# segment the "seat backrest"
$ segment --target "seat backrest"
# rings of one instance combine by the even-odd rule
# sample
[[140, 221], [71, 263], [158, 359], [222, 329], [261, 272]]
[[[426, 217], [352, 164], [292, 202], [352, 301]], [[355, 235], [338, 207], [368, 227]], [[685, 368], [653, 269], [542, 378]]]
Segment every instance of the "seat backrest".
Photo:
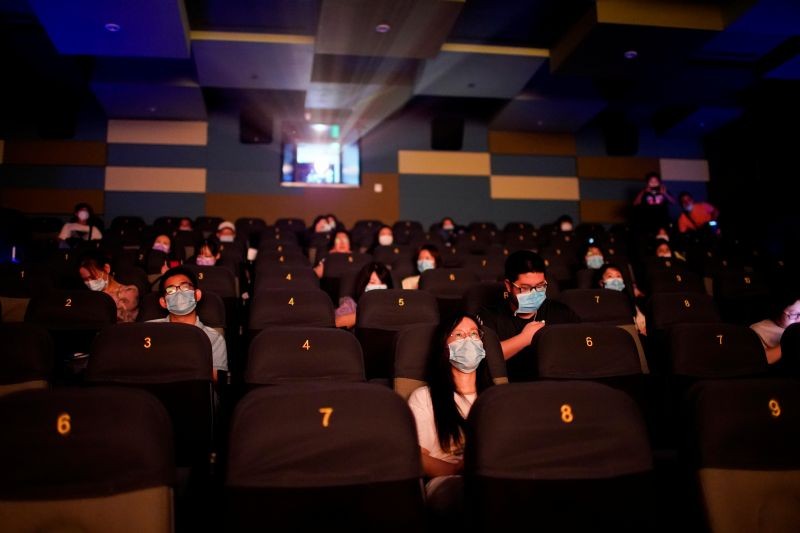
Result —
[[398, 244], [409, 244], [422, 236], [426, 233], [420, 222], [408, 220], [399, 220], [392, 225], [392, 229], [394, 237], [394, 241]]
[[293, 266], [270, 263], [258, 263], [255, 276], [255, 287], [256, 292], [261, 289], [274, 289], [278, 288], [285, 289], [319, 289], [320, 285], [320, 280], [310, 266]]
[[683, 323], [704, 323], [721, 322], [721, 318], [711, 297], [705, 294], [693, 293], [656, 293], [651, 296], [649, 302], [648, 330], [652, 328], [657, 330], [664, 329], [670, 326]]
[[409, 245], [404, 245], [394, 244], [387, 246], [380, 245], [374, 248], [372, 255], [375, 261], [382, 263], [394, 269], [400, 262], [405, 266], [413, 267], [413, 251]]
[[602, 526], [604, 530], [647, 531], [653, 495], [648, 482], [648, 475], [652, 468], [652, 458], [645, 425], [636, 403], [624, 393], [593, 381], [513, 383], [499, 387], [491, 387], [479, 395], [470, 412], [465, 454], [467, 508], [474, 510], [476, 531], [500, 531], [515, 524], [527, 523], [543, 531], [586, 531]]
[[710, 531], [800, 531], [800, 438], [800, 388], [795, 380], [769, 379], [745, 379], [740, 380], [711, 380], [698, 382], [688, 393], [688, 409], [692, 417], [688, 456], [697, 472], [701, 497]]
[[274, 385], [307, 381], [331, 381], [354, 382], [365, 381], [363, 356], [360, 344], [352, 333], [340, 329], [316, 327], [270, 327], [261, 331], [250, 343], [244, 382], [250, 385]]
[[671, 374], [695, 378], [727, 378], [765, 375], [768, 370], [767, 360], [761, 343], [757, 334], [747, 326], [722, 323], [693, 323], [674, 325], [667, 330], [667, 351], [671, 365]]
[[256, 261], [256, 272], [263, 268], [261, 265], [273, 264], [291, 266], [303, 266], [308, 267], [310, 266], [308, 257], [304, 256], [300, 250], [285, 249], [281, 251], [259, 251]]
[[169, 417], [158, 400], [144, 391], [126, 389], [65, 387], [51, 391], [26, 391], [3, 398], [0, 402], [0, 415], [6, 424], [0, 444], [0, 453], [13, 460], [13, 465], [0, 473], [0, 522], [4, 531], [147, 531], [168, 533], [174, 530], [172, 487], [175, 483], [174, 453]]
[[45, 388], [52, 379], [54, 371], [54, 348], [52, 339], [47, 330], [36, 324], [17, 322], [19, 323], [0, 323], [0, 345], [3, 349], [0, 353], [0, 396], [31, 388]]
[[705, 286], [699, 275], [688, 270], [657, 270], [649, 274], [649, 289], [652, 293], [665, 292], [676, 292], [705, 293]]
[[439, 321], [439, 313], [435, 297], [423, 291], [396, 289], [388, 289], [365, 292], [359, 300], [356, 321], [355, 334], [362, 346], [367, 379], [394, 377], [396, 365], [395, 356], [398, 332], [413, 326], [436, 326]]
[[536, 357], [539, 377], [559, 379], [591, 379], [638, 375], [642, 372], [635, 343], [627, 332], [614, 326], [582, 323], [554, 325], [545, 327], [534, 336], [532, 347]]
[[438, 298], [461, 299], [467, 290], [474, 285], [480, 283], [478, 276], [471, 270], [464, 268], [437, 268], [428, 270], [421, 274], [419, 282], [419, 289], [432, 293]]
[[505, 256], [501, 255], [470, 255], [465, 257], [464, 264], [464, 268], [473, 271], [479, 277], [480, 281], [495, 282], [503, 279], [504, 275]]
[[102, 330], [93, 343], [85, 377], [87, 383], [97, 385], [122, 385], [149, 390], [161, 400], [171, 417], [175, 434], [176, 462], [179, 466], [201, 465], [207, 462], [213, 449], [215, 411], [212, 384], [212, 349], [208, 335], [201, 329], [192, 325], [176, 323], [149, 323], [117, 324]]
[[331, 327], [335, 326], [334, 308], [329, 296], [324, 291], [317, 289], [262, 289], [256, 294], [252, 301], [249, 320], [249, 328], [252, 332], [256, 332], [268, 326], [300, 326]]
[[113, 299], [108, 295], [100, 291], [78, 290], [53, 290], [45, 294], [32, 298], [27, 309], [25, 321], [40, 324], [51, 330], [101, 329], [105, 326], [116, 322], [116, 306]]
[[232, 270], [223, 266], [205, 266], [193, 265], [188, 263], [184, 265], [196, 274], [198, 281], [198, 288], [204, 291], [210, 291], [215, 293], [224, 299], [229, 298], [233, 299], [238, 298], [238, 292], [236, 276]]
[[558, 299], [572, 309], [580, 318], [582, 322], [587, 322], [603, 324], [630, 324], [634, 315], [629, 296], [626, 292], [604, 289], [567, 289], [560, 293]]
[[251, 391], [237, 404], [231, 423], [229, 459], [226, 482], [227, 522], [237, 531], [263, 527], [265, 518], [275, 530], [313, 531], [319, 529], [362, 531], [415, 531], [423, 529], [424, 519], [420, 453], [414, 421], [406, 403], [396, 394], [385, 387], [359, 383], [308, 383], [289, 386], [261, 387]]
[[349, 273], [358, 272], [361, 267], [372, 260], [371, 255], [363, 253], [332, 253], [325, 256], [324, 276], [333, 278], [337, 277], [341, 277]]
[[784, 373], [790, 376], [796, 377], [800, 377], [800, 324], [791, 324], [785, 329], [780, 341], [782, 356], [780, 362], [780, 366]]

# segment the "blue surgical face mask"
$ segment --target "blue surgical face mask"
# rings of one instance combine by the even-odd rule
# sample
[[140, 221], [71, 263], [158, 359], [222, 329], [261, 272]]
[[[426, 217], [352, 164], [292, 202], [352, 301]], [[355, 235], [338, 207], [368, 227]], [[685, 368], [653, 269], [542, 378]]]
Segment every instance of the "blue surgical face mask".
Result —
[[379, 290], [386, 289], [388, 288], [386, 284], [367, 284], [365, 287], [365, 292], [368, 292], [372, 290]]
[[421, 273], [427, 270], [434, 269], [435, 267], [435, 261], [428, 259], [421, 259], [417, 261], [417, 267], [419, 272]]
[[586, 261], [587, 267], [591, 269], [597, 269], [601, 268], [604, 263], [603, 256], [599, 255], [591, 255], [586, 257]]
[[529, 292], [531, 293], [517, 294], [516, 296], [518, 304], [518, 308], [515, 312], [515, 314], [525, 314], [532, 313], [538, 310], [546, 298], [546, 291], [541, 292], [535, 291]]
[[609, 278], [604, 283], [604, 288], [614, 290], [621, 291], [625, 288], [625, 284], [622, 278]]
[[450, 356], [450, 362], [455, 368], [464, 373], [471, 373], [475, 371], [485, 356], [485, 350], [481, 341], [478, 341], [468, 337], [464, 339], [453, 342], [448, 345]]
[[174, 315], [183, 316], [192, 312], [195, 308], [197, 303], [194, 290], [184, 291], [178, 291], [170, 295], [165, 296], [168, 311]]
[[219, 238], [220, 242], [229, 243], [234, 242], [234, 238], [235, 239], [234, 235], [220, 235]]

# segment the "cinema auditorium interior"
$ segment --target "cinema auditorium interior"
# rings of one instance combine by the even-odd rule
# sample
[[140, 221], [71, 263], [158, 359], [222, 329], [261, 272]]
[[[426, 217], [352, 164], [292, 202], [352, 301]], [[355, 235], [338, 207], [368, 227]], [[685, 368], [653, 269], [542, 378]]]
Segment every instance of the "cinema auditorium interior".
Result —
[[785, 0], [0, 0], [0, 414], [0, 532], [482, 531], [774, 533], [800, 531], [800, 211], [795, 191], [800, 143], [800, 1]]

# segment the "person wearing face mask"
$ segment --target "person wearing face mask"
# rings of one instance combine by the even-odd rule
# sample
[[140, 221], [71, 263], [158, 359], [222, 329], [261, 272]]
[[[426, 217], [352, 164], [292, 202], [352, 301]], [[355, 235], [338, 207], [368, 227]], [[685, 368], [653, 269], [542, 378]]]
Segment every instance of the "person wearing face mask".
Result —
[[334, 254], [344, 253], [348, 254], [352, 253], [349, 234], [343, 230], [337, 230], [334, 235], [330, 243], [326, 256], [321, 258], [314, 267], [313, 269], [319, 278], [323, 278], [324, 272], [325, 260], [327, 255]]
[[387, 225], [382, 225], [379, 229], [377, 233], [377, 245], [382, 246], [390, 246], [394, 243], [394, 239], [392, 227]]
[[173, 249], [171, 237], [165, 234], [157, 235], [150, 247], [140, 253], [140, 259], [143, 266], [148, 275], [155, 276], [150, 280], [153, 281], [171, 267], [176, 266], [182, 262], [183, 256], [183, 249]]
[[534, 336], [546, 324], [559, 324], [580, 322], [579, 317], [567, 306], [560, 302], [547, 298], [546, 270], [544, 260], [537, 254], [529, 250], [519, 250], [509, 255], [505, 262], [504, 303], [497, 306], [483, 307], [478, 314], [485, 327], [493, 329], [498, 335], [507, 365], [509, 378], [513, 381], [525, 381], [535, 374], [535, 355], [528, 349]]
[[751, 329], [756, 332], [760, 339], [764, 348], [767, 361], [771, 365], [776, 363], [782, 358], [781, 339], [786, 328], [792, 324], [800, 322], [800, 291], [795, 287], [791, 287], [787, 290], [784, 289], [776, 292], [772, 299], [770, 318], [761, 321], [750, 325]]
[[118, 322], [134, 322], [138, 316], [139, 298], [139, 288], [135, 285], [125, 285], [117, 281], [111, 273], [111, 266], [108, 260], [101, 252], [91, 251], [82, 255], [79, 261], [79, 274], [85, 285], [91, 290], [105, 293], [113, 299], [116, 305]]
[[63, 225], [58, 237], [60, 248], [71, 248], [80, 241], [97, 240], [102, 239], [102, 233], [94, 216], [91, 206], [86, 203], [80, 203], [75, 206], [71, 220]]
[[202, 266], [215, 266], [220, 257], [219, 248], [216, 242], [210, 239], [207, 239], [202, 241], [199, 247], [199, 250], [194, 259], [195, 264]]
[[639, 334], [643, 335], [647, 335], [646, 326], [646, 319], [644, 315], [636, 304], [631, 292], [627, 290], [627, 287], [623, 277], [621, 268], [612, 264], [606, 264], [603, 268], [596, 271], [598, 273], [596, 286], [604, 289], [625, 292], [630, 301], [631, 307], [634, 311], [633, 321]]
[[682, 211], [677, 221], [679, 233], [685, 233], [691, 231], [697, 231], [710, 228], [709, 224], [716, 221], [719, 215], [718, 209], [709, 203], [703, 202], [695, 202], [690, 193], [684, 191], [679, 194], [679, 200]]
[[218, 226], [216, 235], [220, 243], [234, 243], [236, 236], [236, 231], [235, 224], [230, 221], [222, 221]]
[[416, 389], [409, 397], [408, 404], [415, 418], [421, 454], [423, 472], [426, 479], [426, 499], [428, 508], [440, 519], [463, 517], [463, 458], [466, 423], [471, 407], [480, 393], [491, 385], [483, 342], [483, 330], [477, 317], [460, 312], [453, 321], [439, 326], [429, 360], [427, 385]]
[[583, 265], [575, 272], [576, 288], [588, 288], [594, 285], [593, 279], [597, 271], [602, 268], [605, 263], [604, 255], [602, 250], [597, 244], [589, 244], [584, 248], [583, 259]]
[[422, 273], [427, 270], [440, 267], [441, 260], [438, 248], [434, 245], [430, 244], [423, 244], [418, 250], [416, 256], [416, 270], [417, 274], [404, 278], [401, 283], [403, 289], [412, 290], [417, 290], [419, 285], [419, 280]]
[[348, 296], [340, 298], [339, 305], [335, 311], [335, 323], [336, 327], [349, 329], [355, 327], [356, 319], [357, 300], [366, 292], [393, 288], [393, 283], [390, 270], [382, 263], [378, 262], [370, 262], [362, 267], [355, 278], [355, 298]]
[[444, 217], [438, 225], [436, 232], [444, 243], [448, 246], [455, 244], [455, 243], [459, 229], [456, 225], [453, 218], [449, 217]]
[[211, 342], [212, 350], [213, 380], [217, 382], [217, 374], [219, 370], [228, 371], [226, 341], [218, 332], [202, 323], [197, 313], [197, 304], [202, 298], [202, 291], [197, 288], [198, 281], [194, 272], [182, 265], [168, 270], [160, 279], [158, 291], [160, 296], [159, 301], [161, 307], [167, 310], [169, 314], [164, 318], [151, 320], [148, 322], [166, 322], [187, 324], [197, 326], [205, 332]]

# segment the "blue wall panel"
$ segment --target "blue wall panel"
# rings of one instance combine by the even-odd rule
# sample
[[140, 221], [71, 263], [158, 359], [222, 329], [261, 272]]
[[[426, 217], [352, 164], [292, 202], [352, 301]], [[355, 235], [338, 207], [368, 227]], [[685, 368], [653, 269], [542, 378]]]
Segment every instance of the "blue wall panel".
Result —
[[576, 162], [576, 157], [540, 156], [510, 155], [500, 155], [492, 154], [491, 159], [491, 169], [492, 175], [552, 176], [564, 176], [573, 177], [577, 175]]
[[574, 220], [579, 221], [579, 203], [575, 201], [533, 200], [493, 200], [490, 205], [489, 216], [485, 217], [493, 221], [501, 228], [508, 222], [529, 222], [538, 227], [543, 224], [555, 222], [558, 217], [565, 214], [570, 215]]
[[489, 197], [489, 178], [475, 177], [408, 175], [401, 175], [399, 179], [400, 218], [420, 221], [426, 227], [446, 216], [451, 216], [460, 224], [490, 218], [491, 208]]
[[643, 180], [587, 179], [579, 179], [580, 197], [583, 200], [616, 200], [625, 199], [632, 203], [634, 199], [644, 184]]
[[17, 188], [70, 189], [104, 189], [105, 167], [55, 166], [30, 166], [0, 165], [0, 187]]
[[158, 216], [185, 216], [195, 218], [205, 214], [205, 195], [201, 193], [159, 193], [137, 192], [105, 192], [105, 220], [113, 220], [115, 216], [134, 215], [141, 216], [148, 223], [152, 223]]
[[112, 166], [177, 167], [184, 168], [206, 168], [208, 160], [206, 146], [173, 146], [126, 144], [117, 144], [109, 143], [107, 147], [107, 165]]

